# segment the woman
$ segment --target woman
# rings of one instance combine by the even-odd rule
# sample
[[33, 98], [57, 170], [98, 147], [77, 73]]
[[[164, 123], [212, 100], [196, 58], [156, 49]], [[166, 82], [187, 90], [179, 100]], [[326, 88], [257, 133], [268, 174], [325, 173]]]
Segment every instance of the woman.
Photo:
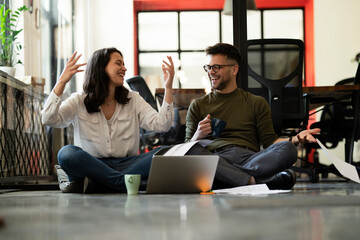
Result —
[[[174, 67], [172, 59], [168, 56], [169, 63], [164, 61], [162, 67], [165, 85], [165, 100], [158, 113], [136, 92], [130, 92], [123, 86], [126, 70], [122, 53], [113, 47], [97, 50], [90, 58], [85, 74], [85, 81], [83, 87], [83, 92], [74, 93], [64, 101], [60, 99], [66, 85], [76, 72], [83, 72], [80, 68], [87, 63], [77, 64], [81, 55], [77, 56], [76, 52], [72, 55], [53, 90], [50, 94], [42, 111], [42, 123], [54, 127], [66, 127], [73, 123], [74, 131], [74, 145], [66, 145], [58, 152], [58, 161], [61, 167], [57, 167], [60, 187], [63, 192], [85, 192], [89, 180], [94, 183], [99, 184], [118, 191], [125, 191], [124, 174], [142, 174], [142, 180], [147, 180], [152, 157], [157, 149], [137, 156], [139, 144], [139, 128], [160, 132], [169, 130], [173, 120], [172, 87], [174, 75]], [[62, 172], [61, 168], [67, 173]]]

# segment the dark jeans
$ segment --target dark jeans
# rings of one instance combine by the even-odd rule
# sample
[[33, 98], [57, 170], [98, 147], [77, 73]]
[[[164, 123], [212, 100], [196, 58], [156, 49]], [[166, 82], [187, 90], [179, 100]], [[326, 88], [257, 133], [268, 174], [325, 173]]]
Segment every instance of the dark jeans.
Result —
[[161, 148], [152, 149], [152, 151], [139, 155], [121, 158], [98, 158], [94, 157], [79, 147], [71, 145], [67, 145], [62, 147], [58, 153], [58, 161], [61, 167], [67, 174], [70, 181], [82, 181], [86, 177], [90, 178], [91, 180], [104, 185], [112, 189], [115, 189], [122, 192], [126, 192], [126, 187], [124, 181], [124, 174], [141, 174], [142, 182], [146, 182], [148, 178], [150, 168], [153, 155]]
[[227, 187], [233, 187], [247, 185], [252, 175], [256, 179], [269, 177], [292, 166], [297, 161], [297, 150], [293, 143], [289, 141], [284, 141], [272, 145], [267, 148], [257, 152], [251, 150], [246, 148], [235, 146], [226, 147], [222, 150], [215, 152], [211, 152], [198, 144], [195, 144], [186, 155], [211, 155], [215, 154], [220, 156], [214, 182], [214, 190], [218, 185], [220, 188]]

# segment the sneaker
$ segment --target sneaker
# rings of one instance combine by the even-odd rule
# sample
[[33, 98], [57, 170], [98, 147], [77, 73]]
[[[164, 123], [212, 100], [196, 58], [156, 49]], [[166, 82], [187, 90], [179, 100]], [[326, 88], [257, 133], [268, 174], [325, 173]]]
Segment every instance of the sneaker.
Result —
[[274, 189], [281, 190], [288, 190], [292, 189], [296, 182], [296, 175], [292, 170], [288, 169], [285, 170], [280, 172], [268, 178], [262, 179], [256, 179], [256, 183], [259, 184], [266, 184], [270, 190], [276, 190]]
[[59, 186], [60, 190], [64, 193], [82, 193], [83, 186], [83, 182], [81, 181], [72, 181], [70, 182], [68, 177], [64, 170], [58, 165], [54, 165], [55, 169], [58, 179]]
[[81, 181], [72, 181], [70, 182], [65, 182], [59, 185], [60, 189], [63, 193], [82, 193], [83, 186], [83, 182]]
[[65, 182], [69, 182], [69, 179], [67, 175], [62, 168], [58, 165], [54, 165], [55, 171], [57, 175], [59, 184]]

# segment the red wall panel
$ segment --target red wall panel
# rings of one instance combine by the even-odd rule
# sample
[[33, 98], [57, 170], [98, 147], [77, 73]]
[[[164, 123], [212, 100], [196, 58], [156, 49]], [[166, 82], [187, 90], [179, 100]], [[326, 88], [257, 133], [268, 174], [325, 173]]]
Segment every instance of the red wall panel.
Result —
[[216, 10], [223, 9], [224, 1], [226, 0], [134, 0], [134, 8], [138, 11], [154, 11], [175, 10]]

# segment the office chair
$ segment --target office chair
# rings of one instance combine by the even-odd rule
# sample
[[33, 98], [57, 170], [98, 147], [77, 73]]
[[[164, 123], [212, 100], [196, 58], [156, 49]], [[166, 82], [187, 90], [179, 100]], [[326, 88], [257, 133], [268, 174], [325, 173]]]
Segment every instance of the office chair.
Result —
[[294, 134], [300, 130], [305, 129], [307, 125], [307, 117], [308, 113], [302, 91], [303, 79], [303, 67], [304, 45], [301, 40], [293, 39], [257, 39], [257, 40], [247, 40], [248, 58], [248, 71], [247, 88], [245, 90], [257, 95], [264, 97], [270, 105], [271, 113], [275, 131], [279, 136], [284, 135], [288, 136]]
[[143, 97], [145, 101], [151, 105], [157, 112], [158, 110], [156, 102], [156, 101], [150, 90], [145, 81], [141, 76], [136, 76], [126, 80], [126, 81], [131, 89], [134, 91], [136, 91]]
[[[352, 159], [353, 155], [353, 147], [354, 141], [360, 140], [360, 130], [359, 123], [360, 125], [359, 108], [359, 92], [357, 91], [348, 97], [324, 106], [319, 122], [313, 123], [309, 128], [320, 128], [321, 130], [320, 134], [316, 136], [327, 148], [336, 148], [341, 141], [345, 139], [345, 161], [359, 166], [359, 163], [354, 163]], [[328, 166], [320, 163], [317, 150], [320, 147], [316, 144], [306, 144], [307, 160], [308, 166], [312, 165], [317, 175], [321, 174], [323, 178], [327, 178], [329, 173], [332, 173], [338, 176], [343, 177], [332, 164]], [[336, 83], [335, 85], [339, 85], [360, 84], [360, 64], [359, 62], [355, 77], [342, 80]], [[310, 158], [309, 153], [314, 152], [313, 162], [311, 165], [309, 158]], [[311, 150], [315, 148], [315, 151]]]
[[[169, 131], [164, 133], [156, 133], [151, 131], [147, 131], [141, 128], [140, 131], [140, 151], [141, 153], [145, 152], [146, 147], [150, 150], [156, 146], [165, 145], [171, 145], [180, 143], [184, 142], [185, 136], [185, 128], [182, 126], [180, 126], [180, 120], [178, 112], [178, 109], [174, 108], [174, 121]], [[156, 101], [144, 79], [140, 76], [136, 76], [126, 80], [129, 86], [133, 91], [137, 91], [145, 100], [147, 102], [158, 112]]]
[[[246, 90], [254, 94], [259, 95], [265, 98], [269, 104], [275, 132], [280, 136], [290, 136], [295, 135], [306, 128], [308, 123], [308, 107], [307, 100], [304, 96], [302, 91], [303, 81], [303, 73], [304, 45], [303, 41], [296, 39], [257, 39], [257, 40], [247, 40], [248, 58], [248, 77], [245, 91]], [[293, 166], [291, 168], [297, 172], [306, 173], [311, 181], [317, 181], [315, 173], [313, 169], [305, 169]]]

